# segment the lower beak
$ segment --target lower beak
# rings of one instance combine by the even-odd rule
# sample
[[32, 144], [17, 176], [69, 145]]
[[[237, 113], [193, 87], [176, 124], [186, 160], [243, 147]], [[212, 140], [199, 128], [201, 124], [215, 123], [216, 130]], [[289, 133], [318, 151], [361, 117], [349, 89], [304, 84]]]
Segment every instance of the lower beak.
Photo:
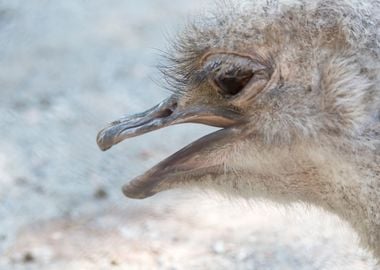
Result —
[[108, 126], [99, 132], [97, 138], [97, 142], [100, 149], [104, 151], [109, 149], [114, 145], [126, 139], [168, 126], [183, 123], [200, 123], [217, 127], [228, 127], [237, 123], [241, 116], [238, 112], [229, 109], [214, 107], [216, 108], [205, 105], [201, 105], [190, 107], [179, 106], [176, 97], [172, 96], [150, 109], [142, 113], [130, 116], [123, 117], [118, 120], [113, 122]]

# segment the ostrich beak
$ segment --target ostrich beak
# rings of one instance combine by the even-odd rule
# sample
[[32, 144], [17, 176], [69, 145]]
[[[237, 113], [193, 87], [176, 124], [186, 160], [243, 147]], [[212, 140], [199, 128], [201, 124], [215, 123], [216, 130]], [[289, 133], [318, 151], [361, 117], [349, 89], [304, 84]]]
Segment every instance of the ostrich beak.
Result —
[[[149, 197], [161, 191], [169, 189], [173, 187], [180, 186], [190, 182], [199, 182], [208, 177], [226, 173], [224, 163], [231, 150], [228, 146], [230, 146], [230, 140], [236, 140], [241, 139], [242, 135], [239, 129], [231, 128], [226, 128], [212, 133], [201, 138], [190, 144], [169, 157], [165, 159], [142, 175], [135, 178], [123, 187], [123, 193], [128, 197], [138, 199]], [[224, 151], [219, 150], [224, 147]]]
[[238, 122], [241, 115], [234, 111], [223, 108], [217, 108], [205, 105], [200, 105], [192, 107], [182, 107], [178, 105], [177, 98], [173, 96], [144, 112], [130, 116], [125, 116], [111, 123], [99, 132], [97, 138], [97, 144], [101, 150], [106, 151], [114, 145], [126, 139], [144, 134], [168, 126], [183, 123], [199, 123], [222, 128], [231, 126]]
[[205, 175], [210, 175], [222, 171], [222, 167], [223, 158], [217, 157], [210, 158], [210, 154], [227, 145], [232, 137], [239, 133], [232, 127], [241, 121], [241, 114], [227, 109], [204, 105], [189, 107], [180, 106], [176, 97], [173, 96], [154, 107], [142, 113], [125, 117], [113, 122], [107, 127], [100, 131], [97, 138], [97, 142], [101, 150], [105, 151], [114, 145], [128, 138], [136, 136], [171, 125], [183, 123], [201, 123], [213, 126], [225, 128], [201, 138], [164, 160], [142, 175], [136, 178], [123, 187], [123, 191], [125, 195], [131, 198], [145, 198], [153, 195], [158, 192], [169, 188], [176, 185], [180, 179], [195, 180]]

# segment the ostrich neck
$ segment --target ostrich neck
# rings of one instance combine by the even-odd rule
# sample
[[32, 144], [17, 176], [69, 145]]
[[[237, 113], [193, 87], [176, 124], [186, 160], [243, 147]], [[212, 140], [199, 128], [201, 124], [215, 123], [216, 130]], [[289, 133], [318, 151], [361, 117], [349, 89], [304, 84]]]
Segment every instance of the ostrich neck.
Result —
[[235, 159], [225, 171], [231, 170], [212, 183], [221, 191], [229, 194], [232, 190], [235, 194], [248, 198], [262, 198], [281, 203], [303, 202], [315, 205], [335, 214], [349, 222], [357, 232], [363, 244], [372, 250], [380, 258], [380, 144], [364, 145], [360, 147], [348, 148], [340, 143], [340, 147], [327, 146], [322, 143], [313, 145], [309, 144], [293, 147], [273, 149], [258, 147], [254, 150], [254, 154], [249, 154], [241, 149], [253, 149], [244, 144], [237, 151], [243, 152], [242, 158]]

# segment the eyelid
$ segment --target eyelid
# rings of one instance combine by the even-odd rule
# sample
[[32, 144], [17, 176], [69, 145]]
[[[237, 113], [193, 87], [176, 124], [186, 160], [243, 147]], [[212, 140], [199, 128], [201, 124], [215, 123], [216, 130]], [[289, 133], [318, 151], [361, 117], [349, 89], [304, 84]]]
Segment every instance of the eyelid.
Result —
[[268, 67], [264, 65], [257, 61], [254, 61], [250, 56], [249, 58], [245, 56], [224, 54], [220, 55], [216, 54], [212, 54], [207, 58], [207, 62], [203, 65], [199, 73], [202, 74], [201, 77], [208, 77], [212, 76], [216, 77], [220, 74], [224, 74], [238, 72], [239, 69], [250, 70], [254, 72], [268, 69]]

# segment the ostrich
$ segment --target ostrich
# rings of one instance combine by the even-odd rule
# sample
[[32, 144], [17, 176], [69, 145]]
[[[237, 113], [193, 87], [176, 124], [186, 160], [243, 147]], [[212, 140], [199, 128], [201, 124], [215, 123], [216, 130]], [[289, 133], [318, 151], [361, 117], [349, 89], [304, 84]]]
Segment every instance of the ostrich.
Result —
[[203, 16], [192, 22], [179, 34], [161, 67], [165, 80], [172, 91], [172, 96], [143, 113], [119, 119], [99, 132], [97, 142], [103, 151], [125, 139], [171, 125], [193, 122], [222, 128], [197, 140], [161, 162], [123, 187], [123, 192], [127, 197], [142, 199], [168, 189], [183, 187], [211, 188], [220, 192], [248, 198], [263, 198], [285, 204], [299, 202], [315, 205], [331, 212], [348, 221], [357, 232], [363, 245], [371, 250], [376, 258], [380, 258], [380, 34], [380, 0], [267, 1], [251, 0], [240, 4], [226, 3], [217, 7], [215, 12]]

